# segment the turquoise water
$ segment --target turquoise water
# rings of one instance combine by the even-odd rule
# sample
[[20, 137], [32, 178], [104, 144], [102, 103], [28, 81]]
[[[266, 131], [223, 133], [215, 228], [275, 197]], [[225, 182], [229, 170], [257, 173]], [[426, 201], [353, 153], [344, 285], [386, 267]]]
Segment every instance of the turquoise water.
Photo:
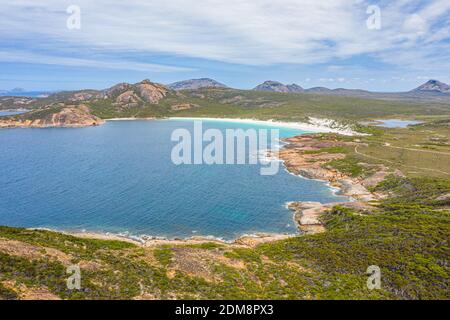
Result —
[[[273, 176], [261, 176], [259, 165], [174, 165], [170, 157], [172, 148], [177, 143], [170, 140], [172, 130], [182, 127], [192, 131], [193, 121], [111, 121], [102, 126], [81, 128], [9, 129], [0, 130], [0, 225], [53, 228], [58, 230], [127, 233], [135, 236], [148, 235], [183, 238], [198, 235], [209, 235], [230, 240], [244, 234], [259, 232], [294, 233], [296, 229], [292, 219], [292, 213], [284, 207], [286, 202], [297, 200], [330, 202], [345, 199], [334, 195], [324, 183], [300, 178], [288, 173], [281, 167], [279, 173]], [[204, 122], [204, 128], [254, 128], [254, 125], [214, 122]], [[288, 129], [280, 131], [283, 137], [299, 134], [299, 130]]]

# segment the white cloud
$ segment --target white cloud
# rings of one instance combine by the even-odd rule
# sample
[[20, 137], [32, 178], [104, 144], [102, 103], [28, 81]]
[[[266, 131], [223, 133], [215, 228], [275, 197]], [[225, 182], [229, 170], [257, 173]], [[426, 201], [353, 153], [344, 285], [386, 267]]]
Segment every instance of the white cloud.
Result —
[[[76, 0], [81, 9], [81, 30], [70, 30], [66, 29], [67, 7], [74, 1], [44, 0], [38, 1], [24, 0], [10, 1], [0, 0], [4, 15], [0, 21], [0, 37], [3, 41], [28, 40], [32, 43], [52, 47], [56, 44], [62, 47], [67, 45], [80, 51], [85, 48], [112, 55], [117, 52], [157, 53], [200, 58], [251, 65], [259, 65], [283, 63], [312, 64], [348, 58], [361, 54], [371, 54], [385, 62], [418, 67], [429, 61], [437, 63], [447, 57], [436, 56], [437, 43], [450, 35], [445, 25], [435, 23], [440, 19], [445, 18], [450, 9], [449, 0], [411, 1], [396, 1], [381, 7], [382, 30], [367, 30], [366, 25], [366, 9], [373, 1], [358, 0], [354, 1], [342, 0], [268, 0], [252, 1], [230, 0], [226, 1], [212, 0], [162, 0], [142, 1], [138, 0], [118, 1], [99, 0], [95, 1]], [[52, 61], [54, 57], [50, 56], [45, 61]], [[414, 12], [409, 8], [422, 8]], [[420, 47], [420, 54], [415, 50]]]
[[405, 30], [412, 33], [416, 33], [418, 35], [423, 35], [426, 33], [427, 29], [427, 24], [425, 20], [421, 16], [417, 14], [410, 15], [412, 16], [407, 17], [403, 25], [404, 30]]
[[169, 66], [157, 64], [145, 63], [140, 63], [131, 61], [102, 59], [104, 60], [84, 59], [37, 54], [24, 51], [11, 50], [9, 51], [0, 51], [0, 61], [9, 62], [20, 62], [41, 64], [71, 66], [80, 66], [97, 68], [112, 69], [130, 70], [154, 72], [170, 72], [191, 71], [194, 69]]

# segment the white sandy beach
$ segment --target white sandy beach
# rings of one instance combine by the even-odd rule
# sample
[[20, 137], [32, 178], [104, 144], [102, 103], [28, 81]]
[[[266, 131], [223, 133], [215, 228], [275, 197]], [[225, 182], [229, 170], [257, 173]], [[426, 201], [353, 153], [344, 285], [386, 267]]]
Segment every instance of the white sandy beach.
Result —
[[147, 118], [139, 118], [129, 117], [127, 118], [116, 118], [104, 119], [107, 121], [126, 121], [149, 120], [153, 120], [162, 121], [166, 120], [187, 121], [199, 121], [240, 123], [258, 125], [302, 130], [307, 132], [316, 133], [336, 133], [349, 136], [358, 135], [365, 135], [352, 130], [349, 126], [341, 124], [331, 119], [323, 119], [310, 117], [309, 123], [303, 122], [287, 122], [271, 120], [263, 120], [243, 118], [221, 118], [199, 117], [172, 117], [161, 119], [151, 117]]
[[337, 125], [334, 120], [328, 119], [310, 118], [310, 123], [302, 122], [286, 122], [270, 120], [245, 119], [235, 118], [219, 118], [197, 117], [170, 117], [169, 120], [188, 120], [227, 122], [269, 126], [285, 128], [296, 129], [311, 132], [333, 133], [337, 133], [345, 135], [359, 135], [360, 133], [356, 132], [349, 127], [345, 125], [341, 125], [340, 127], [332, 127]]

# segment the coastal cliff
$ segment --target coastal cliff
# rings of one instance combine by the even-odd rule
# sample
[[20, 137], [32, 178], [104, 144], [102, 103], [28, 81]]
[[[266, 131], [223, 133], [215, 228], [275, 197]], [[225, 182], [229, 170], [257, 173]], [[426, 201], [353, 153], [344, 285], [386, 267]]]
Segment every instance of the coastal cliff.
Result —
[[[391, 174], [402, 176], [402, 172], [390, 170], [383, 165], [377, 165], [366, 170], [364, 174], [354, 174], [337, 169], [332, 165], [346, 159], [346, 150], [353, 149], [362, 144], [356, 139], [348, 141], [339, 140], [337, 135], [310, 134], [312, 135], [303, 135], [285, 139], [288, 144], [279, 152], [279, 156], [289, 172], [310, 179], [322, 180], [328, 182], [330, 186], [338, 190], [338, 194], [352, 198], [353, 202], [339, 202], [324, 204], [317, 202], [290, 202], [287, 207], [294, 212], [294, 218], [301, 232], [309, 234], [319, 233], [325, 231], [323, 223], [319, 217], [336, 206], [362, 211], [373, 209], [371, 203], [384, 198], [384, 194], [377, 192], [371, 192], [370, 188], [375, 186]], [[356, 163], [355, 167], [363, 167], [368, 165], [363, 163]]]
[[23, 114], [14, 116], [0, 117], [0, 128], [30, 127], [33, 128], [56, 127], [77, 127], [94, 126], [103, 124], [105, 121], [96, 116], [92, 115], [89, 108], [84, 105], [75, 106], [74, 104], [69, 106], [49, 107], [50, 108], [41, 109]]
[[367, 187], [374, 185], [383, 180], [389, 173], [386, 171], [384, 175], [379, 175], [375, 182], [375, 177], [365, 178], [352, 176], [335, 168], [330, 165], [332, 161], [345, 159], [346, 155], [343, 151], [343, 147], [355, 147], [358, 142], [353, 142], [339, 141], [332, 135], [326, 137], [322, 135], [319, 134], [315, 135], [304, 135], [286, 139], [287, 145], [280, 151], [279, 156], [284, 162], [287, 169], [291, 172], [310, 179], [326, 180], [332, 186], [340, 189], [340, 194], [364, 201], [376, 200], [379, 197], [367, 190]]

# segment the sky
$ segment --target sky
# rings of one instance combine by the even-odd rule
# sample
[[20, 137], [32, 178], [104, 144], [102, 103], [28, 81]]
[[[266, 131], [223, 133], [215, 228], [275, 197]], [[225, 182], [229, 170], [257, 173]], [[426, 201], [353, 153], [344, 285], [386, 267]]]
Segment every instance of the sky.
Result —
[[0, 0], [0, 89], [7, 90], [18, 87], [31, 90], [103, 89], [120, 82], [134, 83], [146, 79], [165, 84], [185, 79], [209, 77], [235, 88], [249, 89], [266, 80], [274, 80], [286, 83], [296, 83], [306, 88], [317, 86], [355, 88], [377, 91], [408, 91], [431, 78], [450, 83], [450, 0], [399, 0], [395, 1], [335, 0], [194, 0], [129, 0], [125, 1], [105, 0]]

